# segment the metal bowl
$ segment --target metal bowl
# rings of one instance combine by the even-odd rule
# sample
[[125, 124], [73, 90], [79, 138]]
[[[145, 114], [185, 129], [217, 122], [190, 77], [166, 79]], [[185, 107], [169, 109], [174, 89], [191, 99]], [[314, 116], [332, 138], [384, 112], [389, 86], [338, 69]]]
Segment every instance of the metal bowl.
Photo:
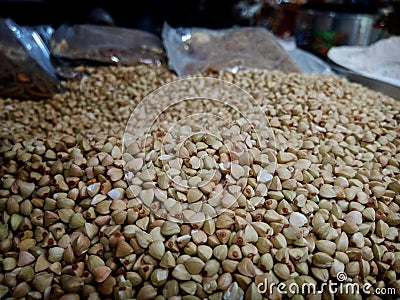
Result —
[[321, 11], [308, 9], [306, 10], [300, 10], [297, 14], [295, 30], [295, 40], [297, 47], [301, 48], [321, 57], [325, 59], [328, 51], [332, 46], [351, 45], [366, 46], [382, 38], [384, 34], [382, 29], [373, 27], [378, 19], [379, 15], [341, 13], [329, 11]]

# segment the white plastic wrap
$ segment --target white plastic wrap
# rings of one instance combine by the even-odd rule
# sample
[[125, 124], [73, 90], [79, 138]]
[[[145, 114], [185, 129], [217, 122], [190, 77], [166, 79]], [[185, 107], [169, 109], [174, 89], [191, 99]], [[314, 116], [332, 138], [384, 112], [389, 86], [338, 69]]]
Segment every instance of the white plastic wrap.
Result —
[[236, 27], [228, 29], [215, 30], [202, 28], [173, 28], [166, 23], [163, 28], [162, 37], [167, 53], [170, 68], [174, 70], [179, 76], [185, 76], [209, 70], [214, 71], [224, 70], [235, 72], [241, 69], [248, 69], [252, 70], [257, 69], [278, 70], [286, 72], [299, 72], [300, 70], [291, 58], [274, 38], [268, 30], [262, 27]]
[[371, 45], [363, 47], [353, 46], [343, 46], [331, 48], [328, 53], [328, 58], [330, 59], [335, 63], [343, 67], [367, 77], [385, 82], [400, 87], [400, 36], [393, 36], [393, 37], [381, 40]]

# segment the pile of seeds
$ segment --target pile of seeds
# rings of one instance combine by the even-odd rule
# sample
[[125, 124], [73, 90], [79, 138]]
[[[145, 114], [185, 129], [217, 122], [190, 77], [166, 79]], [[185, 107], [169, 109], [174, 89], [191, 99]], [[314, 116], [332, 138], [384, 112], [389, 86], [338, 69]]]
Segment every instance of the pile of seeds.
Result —
[[[273, 143], [262, 144], [270, 135], [269, 128], [254, 130], [257, 120], [243, 119], [233, 113], [227, 117], [229, 126], [215, 122], [220, 131], [216, 134], [201, 133], [197, 122], [179, 123], [172, 132], [166, 124], [179, 120], [184, 113], [220, 109], [206, 101], [199, 105], [179, 104], [156, 123], [143, 149], [133, 141], [131, 132], [122, 140], [126, 124], [135, 106], [152, 90], [177, 78], [163, 67], [138, 67], [86, 69], [90, 76], [80, 81], [65, 82], [66, 93], [45, 101], [23, 101], [0, 99], [1, 142], [0, 149], [0, 298], [52, 299], [277, 299], [289, 297], [293, 299], [326, 299], [332, 297], [327, 289], [323, 295], [299, 295], [286, 288], [286, 295], [278, 291], [277, 283], [294, 284], [338, 282], [336, 276], [345, 272], [348, 283], [369, 284], [370, 294], [347, 295], [336, 293], [342, 299], [388, 299], [388, 296], [372, 295], [380, 289], [400, 294], [400, 132], [399, 128], [400, 104], [388, 97], [334, 76], [305, 75], [263, 71], [208, 74], [237, 84], [258, 99], [274, 134]], [[257, 289], [260, 283], [269, 286], [262, 295]], [[181, 134], [190, 138], [172, 141]]]

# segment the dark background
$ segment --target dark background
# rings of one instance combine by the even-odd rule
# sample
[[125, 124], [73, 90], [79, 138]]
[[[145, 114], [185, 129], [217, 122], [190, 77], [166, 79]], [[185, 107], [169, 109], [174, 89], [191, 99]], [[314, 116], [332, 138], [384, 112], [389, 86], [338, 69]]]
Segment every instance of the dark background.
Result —
[[[236, 25], [246, 26], [251, 25], [265, 26], [279, 36], [285, 36], [293, 34], [296, 11], [301, 8], [312, 8], [345, 12], [364, 13], [377, 13], [378, 8], [391, 5], [394, 9], [387, 23], [393, 34], [400, 34], [400, 0], [252, 0], [147, 0], [143, 1], [103, 0], [9, 0], [0, 0], [0, 18], [10, 18], [19, 25], [51, 25], [55, 30], [62, 24], [83, 24], [87, 23], [98, 24], [105, 24], [94, 21], [90, 16], [94, 9], [100, 8], [106, 11], [112, 18], [115, 26], [142, 29], [160, 35], [163, 24], [167, 22], [174, 27], [182, 26], [189, 27], [194, 26], [212, 28], [227, 28]], [[263, 10], [253, 17], [244, 17], [243, 10], [250, 10], [252, 5], [262, 4]], [[282, 3], [280, 5], [268, 5], [272, 3]]]
[[174, 26], [206, 26], [212, 28], [216, 28], [229, 27], [237, 23], [241, 23], [238, 19], [234, 17], [234, 6], [237, 1], [227, 0], [174, 0], [166, 1], [158, 0], [136, 1], [124, 1], [120, 0], [104, 1], [79, 1], [75, 0], [69, 1], [50, 0], [38, 1], [9, 1], [0, 0], [0, 17], [6, 18], [10, 16], [18, 25], [51, 25], [56, 28], [63, 23], [78, 24], [88, 23], [90, 14], [94, 8], [99, 7], [104, 9], [110, 14], [114, 21], [114, 25], [124, 27], [137, 28], [156, 33], [160, 33], [164, 20]]

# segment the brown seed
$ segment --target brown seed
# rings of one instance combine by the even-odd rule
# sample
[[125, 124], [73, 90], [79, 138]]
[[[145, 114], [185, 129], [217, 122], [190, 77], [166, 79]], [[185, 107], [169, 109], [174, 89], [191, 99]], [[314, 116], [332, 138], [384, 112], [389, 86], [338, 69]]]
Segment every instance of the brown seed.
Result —
[[95, 224], [86, 222], [84, 226], [84, 233], [86, 234], [89, 239], [94, 239], [98, 232], [98, 228]]
[[215, 183], [211, 181], [206, 183], [200, 182], [198, 185], [199, 190], [200, 190], [203, 194], [208, 195], [215, 189]]
[[266, 271], [268, 271], [272, 269], [274, 264], [272, 255], [270, 253], [266, 253], [261, 256], [258, 262], [258, 266], [261, 270]]
[[400, 223], [400, 213], [389, 212], [389, 214], [387, 216], [386, 222], [391, 226], [398, 226]]
[[198, 212], [194, 214], [194, 215], [190, 217], [190, 221], [191, 225], [194, 229], [198, 229], [202, 228], [206, 219], [206, 216], [204, 212]]
[[323, 269], [315, 267], [312, 267], [311, 270], [312, 273], [316, 279], [321, 281], [324, 282], [328, 281], [329, 277], [329, 271], [327, 269]]
[[80, 292], [84, 284], [83, 279], [80, 277], [76, 276], [72, 276], [64, 274], [60, 278], [60, 282], [63, 289], [65, 291], [68, 293], [71, 293]]
[[59, 218], [59, 217], [55, 212], [45, 211], [44, 216], [44, 224], [46, 227], [51, 225], [56, 222]]
[[231, 217], [224, 213], [220, 215], [219, 215], [215, 223], [216, 228], [221, 229], [229, 229], [233, 224], [234, 226], [235, 222]]
[[217, 260], [213, 259], [206, 261], [203, 271], [203, 275], [207, 277], [211, 277], [217, 274], [219, 270], [220, 266], [220, 264]]
[[362, 213], [359, 211], [358, 211], [355, 210], [348, 213], [347, 214], [344, 218], [345, 221], [348, 222], [353, 222], [358, 225], [360, 225], [363, 221], [362, 217]]
[[20, 181], [19, 184], [20, 193], [23, 198], [28, 198], [33, 192], [35, 188], [35, 184], [33, 183], [24, 182]]
[[215, 247], [214, 246], [213, 252], [214, 258], [215, 256], [218, 260], [223, 261], [225, 260], [228, 254], [228, 247], [225, 245], [219, 245]]
[[277, 158], [279, 163], [283, 164], [288, 162], [297, 160], [297, 158], [295, 154], [287, 152], [279, 151], [278, 154]]
[[121, 241], [118, 242], [117, 247], [115, 253], [116, 257], [123, 257], [127, 256], [132, 253], [133, 253], [133, 248], [126, 242], [121, 240]]
[[47, 287], [51, 286], [54, 276], [55, 275], [50, 273], [44, 272], [36, 274], [36, 275], [32, 282], [33, 287], [38, 291], [42, 293], [44, 292]]
[[229, 193], [227, 191], [226, 194], [225, 192], [221, 201], [222, 206], [225, 208], [229, 209], [233, 209], [237, 207], [238, 207], [237, 198]]
[[180, 280], [184, 281], [192, 279], [191, 278], [191, 274], [188, 272], [183, 264], [177, 264], [172, 272], [172, 276], [177, 279]]
[[153, 257], [159, 260], [161, 260], [163, 257], [165, 253], [165, 247], [163, 241], [153, 241], [149, 246], [149, 254]]
[[85, 236], [81, 233], [79, 233], [77, 237], [73, 240], [72, 245], [74, 252], [77, 256], [81, 255], [87, 252], [89, 248], [90, 244], [90, 240]]
[[52, 263], [61, 261], [63, 257], [64, 249], [60, 247], [53, 247], [49, 249], [48, 254], [48, 261]]
[[113, 271], [107, 266], [102, 265], [104, 266], [99, 266], [94, 269], [93, 273], [95, 281], [99, 283], [104, 282], [111, 273]]
[[336, 245], [336, 249], [343, 252], [347, 250], [349, 245], [349, 240], [347, 234], [344, 232], [342, 232], [340, 236], [337, 237], [335, 241]]
[[273, 247], [273, 246], [272, 242], [271, 242], [269, 237], [260, 237], [257, 242], [256, 245], [257, 248], [260, 254], [264, 254], [270, 252]]
[[251, 283], [249, 287], [247, 289], [245, 295], [245, 300], [253, 300], [251, 299], [258, 300], [262, 300], [262, 296], [257, 287], [255, 283]]
[[2, 262], [3, 266], [3, 269], [6, 271], [10, 271], [16, 268], [17, 264], [17, 262], [15, 258], [11, 257], [6, 257], [8, 258], [4, 258]]
[[287, 242], [285, 236], [281, 233], [277, 233], [279, 234], [276, 234], [271, 237], [271, 241], [274, 246], [275, 247], [279, 249], [282, 248], [286, 248], [287, 246]]
[[179, 291], [179, 286], [178, 282], [174, 279], [172, 280], [168, 280], [163, 289], [163, 296], [168, 299], [178, 295]]
[[151, 275], [150, 278], [152, 282], [153, 285], [157, 287], [160, 286], [164, 285], [168, 278], [168, 270], [162, 269], [155, 269]]
[[132, 285], [133, 286], [137, 286], [141, 284], [143, 280], [139, 274], [135, 272], [127, 272], [126, 277]]
[[18, 214], [19, 212], [19, 205], [18, 201], [16, 197], [10, 197], [7, 202], [7, 212], [9, 215]]
[[238, 284], [239, 284], [240, 288], [244, 289], [251, 283], [252, 279], [249, 277], [239, 274], [234, 274], [235, 280]]
[[47, 269], [50, 265], [50, 264], [47, 260], [45, 255], [43, 254], [37, 258], [35, 265], [35, 272], [38, 273]]
[[319, 250], [329, 255], [333, 255], [335, 253], [336, 249], [336, 243], [332, 242], [333, 241], [323, 240], [317, 240], [315, 244], [318, 249]]
[[180, 232], [180, 229], [178, 224], [174, 222], [170, 221], [165, 221], [167, 222], [164, 222], [161, 228], [161, 233], [166, 236], [169, 236], [177, 234]]
[[284, 280], [288, 280], [290, 277], [290, 273], [291, 273], [287, 265], [282, 263], [276, 263], [273, 268], [274, 273], [280, 278]]
[[261, 222], [252, 222], [251, 224], [256, 231], [258, 235], [258, 236], [265, 237], [271, 232], [272, 232], [271, 228], [267, 223]]
[[272, 222], [279, 222], [281, 221], [283, 217], [276, 212], [277, 211], [272, 210], [268, 210], [264, 215], [264, 217], [265, 221], [269, 223]]
[[147, 233], [143, 231], [139, 230], [137, 231], [136, 232], [136, 240], [139, 245], [144, 249], [148, 247], [153, 240], [150, 234]]
[[362, 212], [362, 215], [366, 220], [371, 221], [375, 221], [375, 210], [371, 207], [367, 207], [369, 208], [365, 208]]
[[222, 262], [222, 266], [225, 272], [232, 273], [237, 269], [238, 261], [230, 260], [225, 260]]
[[354, 247], [361, 248], [363, 247], [365, 243], [363, 234], [361, 232], [357, 232], [353, 234], [349, 241], [351, 246]]
[[193, 275], [195, 275], [200, 274], [200, 273], [205, 265], [205, 263], [200, 259], [196, 257], [192, 257], [190, 258], [184, 262], [184, 265], [189, 273]]
[[182, 290], [186, 293], [190, 295], [194, 295], [196, 293], [197, 287], [197, 286], [196, 282], [192, 281], [185, 281], [187, 282], [183, 282], [179, 285]]
[[330, 275], [334, 277], [338, 277], [337, 276], [339, 272], [343, 272], [345, 271], [345, 267], [344, 263], [337, 259], [334, 259], [334, 260], [330, 269]]
[[256, 246], [252, 244], [247, 244], [241, 247], [241, 249], [242, 253], [244, 257], [247, 257], [251, 259], [257, 255], [258, 255], [258, 250]]
[[167, 251], [162, 258], [159, 265], [164, 268], [171, 268], [176, 266], [175, 258], [174, 257], [170, 251]]
[[389, 231], [389, 225], [382, 220], [379, 220], [376, 224], [376, 234], [380, 237], [384, 238], [388, 235]]
[[143, 190], [139, 193], [139, 197], [146, 206], [150, 206], [152, 203], [154, 199], [154, 190], [152, 189], [146, 189], [148, 190]]
[[313, 265], [319, 268], [327, 268], [331, 266], [333, 262], [333, 258], [327, 254], [323, 252], [316, 252], [312, 257], [312, 261]]
[[192, 238], [193, 242], [197, 245], [205, 244], [207, 241], [207, 236], [204, 231], [200, 230], [192, 230], [191, 233]]
[[320, 239], [324, 239], [328, 236], [331, 226], [331, 225], [326, 223], [322, 225], [321, 225], [316, 228], [314, 226], [313, 231], [318, 238]]
[[274, 176], [271, 181], [269, 185], [269, 189], [273, 191], [280, 191], [282, 190], [282, 186], [280, 178], [278, 176]]
[[26, 251], [22, 251], [19, 253], [18, 262], [18, 266], [25, 266], [30, 264], [36, 260], [36, 258], [30, 253]]
[[345, 270], [346, 274], [351, 278], [353, 278], [357, 276], [360, 272], [360, 263], [357, 261], [352, 261], [347, 264], [346, 263]]
[[280, 262], [285, 263], [289, 263], [289, 249], [287, 248], [282, 248], [278, 250], [275, 255], [275, 259]]
[[202, 199], [203, 195], [203, 194], [199, 189], [195, 188], [190, 188], [187, 194], [187, 200], [189, 203], [193, 203], [198, 201]]
[[218, 277], [217, 283], [218, 289], [225, 291], [231, 284], [232, 282], [232, 275], [229, 273], [225, 273]]
[[80, 298], [79, 294], [77, 293], [69, 293], [67, 294], [66, 294], [60, 297], [59, 299], [62, 300], [79, 300]]
[[109, 276], [106, 280], [97, 286], [97, 290], [100, 294], [107, 295], [111, 295], [114, 289], [114, 288], [117, 284], [116, 280], [113, 276]]
[[[232, 243], [236, 244], [240, 246], [241, 246], [245, 245], [247, 241], [245, 237], [245, 232], [244, 234], [243, 230], [240, 230], [235, 233], [234, 234], [232, 239]], [[251, 238], [253, 241], [254, 239], [254, 233], [256, 236], [256, 233], [254, 229], [251, 229], [254, 231], [251, 233], [253, 236], [248, 237]]]
[[239, 246], [235, 244], [232, 244], [228, 251], [228, 257], [229, 259], [240, 260], [242, 258], [242, 254], [241, 250]]
[[112, 168], [107, 171], [107, 175], [110, 176], [111, 181], [114, 182], [118, 181], [119, 180], [123, 177], [123, 170], [122, 170], [118, 168]]
[[205, 262], [207, 262], [212, 257], [213, 253], [213, 252], [212, 248], [206, 245], [199, 245], [197, 248], [197, 253], [200, 258]]
[[30, 289], [29, 285], [25, 282], [21, 282], [15, 287], [13, 293], [12, 292], [12, 297], [18, 299], [26, 296], [30, 290]]
[[254, 265], [250, 258], [245, 258], [241, 261], [240, 261], [237, 267], [238, 271], [243, 275], [249, 277], [254, 277], [256, 274], [256, 270]]
[[72, 215], [70, 220], [69, 225], [72, 228], [78, 228], [84, 226], [85, 222], [85, 220], [82, 214], [81, 213], [77, 213]]

